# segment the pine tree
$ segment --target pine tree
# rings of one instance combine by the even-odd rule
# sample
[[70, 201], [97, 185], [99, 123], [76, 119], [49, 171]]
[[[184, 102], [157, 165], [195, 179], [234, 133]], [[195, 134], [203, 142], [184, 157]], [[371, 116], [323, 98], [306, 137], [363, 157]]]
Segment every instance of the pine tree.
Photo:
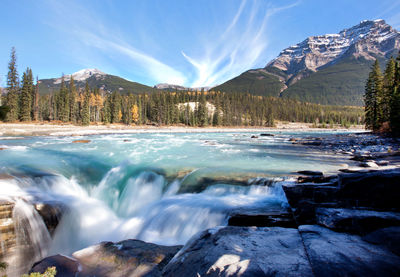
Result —
[[58, 105], [57, 103], [58, 109], [58, 114], [59, 120], [63, 121], [64, 122], [68, 122], [69, 120], [70, 107], [69, 102], [70, 99], [69, 92], [65, 84], [64, 76], [62, 76], [60, 90], [59, 89], [58, 100]]
[[393, 91], [390, 102], [390, 125], [392, 132], [393, 136], [400, 136], [400, 51], [399, 54], [397, 58], [396, 58], [394, 79], [393, 84]]
[[90, 123], [90, 91], [89, 86], [87, 81], [86, 83], [84, 95], [84, 99], [83, 104], [81, 117], [82, 119], [82, 125], [89, 125]]
[[382, 115], [379, 97], [382, 93], [383, 87], [383, 80], [378, 60], [375, 60], [374, 64], [367, 80], [364, 98], [365, 104], [365, 114], [366, 118], [365, 123], [366, 123], [366, 127], [375, 131], [376, 131], [380, 128], [380, 124]]
[[37, 76], [36, 78], [36, 84], [34, 87], [33, 101], [32, 109], [33, 119], [34, 121], [38, 121], [39, 119], [39, 110], [40, 112], [39, 105], [39, 81]]
[[390, 120], [390, 104], [393, 92], [394, 86], [395, 72], [396, 68], [395, 61], [393, 57], [391, 57], [387, 64], [384, 75], [383, 82], [384, 82], [382, 92], [379, 98], [379, 104], [381, 108], [381, 124]]
[[206, 126], [208, 123], [208, 113], [207, 104], [204, 92], [201, 92], [200, 100], [199, 103], [197, 111], [198, 119], [197, 121], [199, 126], [202, 127]]
[[69, 86], [69, 121], [73, 122], [71, 123], [76, 123], [78, 120], [78, 110], [79, 112], [78, 105], [78, 101], [77, 97], [78, 97], [76, 88], [74, 82], [73, 76], [71, 75]]
[[104, 104], [104, 112], [103, 119], [104, 123], [108, 124], [111, 123], [111, 95], [107, 95]]
[[22, 85], [20, 97], [20, 120], [23, 121], [31, 121], [32, 104], [33, 84], [32, 70], [28, 67], [24, 73], [23, 72]]
[[6, 121], [12, 122], [18, 120], [19, 108], [19, 81], [16, 62], [16, 51], [14, 47], [12, 47], [10, 61], [8, 67], [9, 71], [7, 77], [7, 90], [6, 105], [9, 109], [6, 117]]

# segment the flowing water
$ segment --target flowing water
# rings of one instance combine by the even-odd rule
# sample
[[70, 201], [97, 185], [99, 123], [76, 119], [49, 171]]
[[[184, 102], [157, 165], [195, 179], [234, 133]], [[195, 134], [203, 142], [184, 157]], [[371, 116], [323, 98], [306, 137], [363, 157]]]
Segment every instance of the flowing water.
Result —
[[[13, 214], [16, 237], [16, 248], [13, 259], [17, 265], [19, 259], [25, 259], [25, 266], [31, 266], [26, 261], [27, 254], [33, 262], [47, 255], [58, 253], [69, 255], [76, 250], [103, 241], [115, 241], [132, 238], [165, 245], [183, 244], [196, 233], [208, 228], [227, 224], [228, 214], [236, 210], [265, 209], [287, 205], [281, 184], [290, 181], [283, 177], [299, 170], [321, 170], [327, 172], [335, 171], [348, 161], [345, 157], [317, 151], [300, 145], [293, 145], [288, 139], [292, 137], [319, 136], [334, 136], [336, 133], [284, 133], [252, 139], [250, 133], [146, 133], [142, 134], [123, 134], [74, 137], [27, 137], [21, 140], [9, 139], [0, 140], [0, 173], [0, 199], [16, 201]], [[54, 233], [50, 236], [45, 224], [31, 204], [36, 202], [57, 203], [67, 208]], [[71, 143], [78, 139], [89, 139], [89, 144]]]

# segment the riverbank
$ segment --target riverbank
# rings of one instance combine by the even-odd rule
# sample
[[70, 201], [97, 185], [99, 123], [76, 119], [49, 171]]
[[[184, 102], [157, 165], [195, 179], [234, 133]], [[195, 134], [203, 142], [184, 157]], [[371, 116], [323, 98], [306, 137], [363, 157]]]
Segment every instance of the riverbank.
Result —
[[141, 125], [140, 126], [119, 124], [101, 125], [95, 125], [83, 126], [68, 124], [38, 123], [0, 123], [0, 136], [73, 136], [86, 135], [107, 134], [130, 133], [152, 133], [156, 132], [165, 133], [181, 133], [234, 132], [273, 132], [286, 131], [299, 132], [328, 131], [359, 132], [366, 131], [362, 125], [352, 127], [348, 129], [338, 126], [335, 128], [315, 128], [311, 123], [301, 123], [277, 122], [275, 127], [251, 127], [247, 126], [241, 127], [203, 127], [171, 126], [163, 126]]

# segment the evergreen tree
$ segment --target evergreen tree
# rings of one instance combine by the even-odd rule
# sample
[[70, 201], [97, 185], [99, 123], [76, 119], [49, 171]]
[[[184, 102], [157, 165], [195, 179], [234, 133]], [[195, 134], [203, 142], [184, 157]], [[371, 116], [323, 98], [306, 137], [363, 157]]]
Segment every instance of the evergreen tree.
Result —
[[36, 78], [36, 84], [34, 87], [34, 94], [32, 104], [33, 102], [32, 109], [32, 116], [34, 121], [38, 121], [39, 119], [39, 110], [40, 112], [39, 105], [39, 81], [37, 76]]
[[382, 92], [379, 98], [379, 102], [381, 114], [381, 118], [380, 123], [388, 122], [390, 119], [390, 109], [391, 111], [390, 104], [394, 88], [395, 70], [396, 70], [395, 61], [393, 57], [391, 57], [387, 64], [384, 75], [383, 82], [384, 82]]
[[199, 103], [197, 111], [198, 121], [198, 125], [201, 127], [203, 127], [207, 125], [208, 123], [208, 113], [207, 104], [204, 92], [201, 92], [200, 100]]
[[365, 104], [365, 114], [366, 118], [365, 123], [366, 123], [366, 127], [375, 131], [379, 130], [382, 115], [379, 98], [380, 95], [382, 95], [383, 85], [383, 80], [378, 60], [376, 59], [374, 64], [367, 80], [364, 98]]
[[107, 95], [105, 99], [104, 106], [104, 110], [103, 121], [106, 125], [107, 124], [111, 123], [111, 95]]
[[90, 123], [90, 91], [89, 86], [87, 80], [86, 83], [84, 94], [84, 99], [82, 108], [82, 112], [81, 116], [82, 120], [82, 125], [89, 125]]
[[19, 110], [19, 81], [16, 62], [16, 51], [14, 47], [12, 47], [10, 61], [8, 67], [9, 71], [7, 77], [7, 88], [6, 105], [8, 108], [8, 112], [6, 116], [6, 121], [12, 122], [18, 120]]
[[64, 122], [68, 122], [70, 118], [69, 116], [70, 112], [70, 106], [69, 102], [70, 100], [69, 91], [66, 86], [65, 83], [64, 76], [62, 76], [62, 78], [60, 88], [58, 95], [57, 103], [58, 111], [58, 119]]
[[72, 74], [71, 76], [69, 86], [69, 119], [72, 123], [76, 123], [78, 120], [78, 115], [79, 111], [77, 97], [78, 97], [77, 90], [75, 86], [74, 80]]
[[21, 92], [20, 97], [20, 117], [21, 121], [31, 121], [32, 104], [33, 86], [33, 79], [32, 72], [30, 68], [27, 68], [25, 72], [23, 73], [22, 84]]
[[394, 79], [393, 84], [393, 91], [390, 102], [390, 125], [393, 135], [398, 136], [400, 136], [400, 51], [399, 54], [397, 58], [396, 58]]

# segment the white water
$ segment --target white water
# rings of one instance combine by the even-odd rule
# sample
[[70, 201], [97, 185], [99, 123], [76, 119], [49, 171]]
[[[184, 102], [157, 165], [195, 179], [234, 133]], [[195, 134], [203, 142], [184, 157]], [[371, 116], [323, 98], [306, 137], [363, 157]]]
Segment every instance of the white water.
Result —
[[[26, 141], [3, 141], [11, 146], [0, 154], [0, 171], [15, 177], [11, 179], [0, 180], [0, 198], [26, 200], [17, 202], [19, 215], [18, 246], [24, 246], [25, 233], [21, 230], [30, 230], [34, 236], [28, 240], [33, 253], [31, 263], [44, 256], [57, 253], [68, 254], [101, 241], [116, 241], [133, 238], [165, 245], [184, 244], [191, 236], [205, 229], [227, 224], [228, 214], [235, 210], [258, 209], [285, 206], [287, 202], [281, 186], [282, 182], [260, 182], [261, 178], [248, 181], [257, 185], [238, 186], [228, 182], [216, 182], [204, 187], [204, 178], [221, 176], [229, 178], [254, 171], [273, 176], [280, 176], [300, 169], [333, 170], [343, 161], [338, 157], [331, 157], [323, 153], [311, 153], [288, 142], [288, 135], [256, 141], [250, 139], [250, 135], [236, 134], [188, 134], [171, 135], [148, 134], [89, 137], [93, 142], [87, 146], [70, 143], [72, 138], [33, 138]], [[31, 205], [26, 204], [35, 200], [60, 202], [68, 207], [52, 238], [49, 238], [43, 222]], [[190, 172], [185, 176], [176, 179], [168, 177], [181, 171]], [[186, 190], [194, 192], [179, 193], [182, 185]], [[26, 146], [24, 151], [19, 146]]]

